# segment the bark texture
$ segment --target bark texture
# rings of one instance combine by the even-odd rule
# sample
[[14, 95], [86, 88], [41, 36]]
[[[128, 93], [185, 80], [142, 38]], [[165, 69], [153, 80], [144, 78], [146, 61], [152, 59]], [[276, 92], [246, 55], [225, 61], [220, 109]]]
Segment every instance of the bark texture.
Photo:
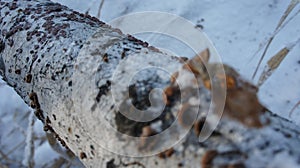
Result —
[[[179, 76], [183, 80], [181, 94], [185, 93], [192, 97], [196, 97], [195, 93], [200, 93], [200, 105], [190, 100], [182, 99], [183, 105], [178, 103], [176, 89], [172, 90], [162, 114], [152, 121], [136, 122], [125, 117], [120, 111], [136, 112], [147, 109], [151, 117], [156, 116], [155, 111], [160, 110], [159, 101], [165, 100], [159, 99], [148, 100], [148, 95], [152, 89], [157, 88], [165, 89], [173, 85], [171, 80], [160, 74], [156, 68], [142, 69], [146, 67], [160, 67], [165, 69], [171, 74], [177, 72], [183, 65], [182, 60], [167, 55], [129, 35], [122, 34], [120, 30], [114, 29], [92, 17], [78, 13], [58, 4], [45, 0], [37, 0], [15, 1], [5, 0], [0, 2], [1, 6], [0, 61], [0, 74], [35, 111], [36, 116], [44, 122], [45, 130], [54, 133], [63, 146], [71, 149], [87, 167], [208, 167], [212, 166], [237, 167], [274, 167], [286, 164], [295, 165], [300, 165], [300, 150], [299, 127], [288, 121], [269, 112], [265, 113], [264, 117], [268, 119], [270, 123], [260, 129], [248, 127], [229, 118], [222, 119], [212, 136], [204, 142], [199, 142], [197, 136], [199, 130], [203, 124], [201, 120], [210, 104], [210, 92], [202, 86], [199, 79], [200, 88], [195, 88], [192, 79], [191, 73], [183, 71]], [[189, 131], [192, 125], [184, 126], [184, 121], [175, 122], [176, 114], [187, 103], [193, 112], [200, 108], [200, 114], [188, 113], [186, 118], [196, 120], [193, 129]], [[163, 130], [167, 130], [160, 137], [155, 136]], [[132, 110], [131, 102], [137, 108]], [[153, 135], [152, 139], [143, 138]], [[130, 155], [136, 157], [126, 157]], [[148, 157], [138, 157], [144, 155]]]

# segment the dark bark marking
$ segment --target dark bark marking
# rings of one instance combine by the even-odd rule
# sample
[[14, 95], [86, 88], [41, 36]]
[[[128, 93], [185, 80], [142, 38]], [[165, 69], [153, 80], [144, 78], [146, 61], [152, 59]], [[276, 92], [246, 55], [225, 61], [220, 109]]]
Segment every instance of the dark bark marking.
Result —
[[24, 79], [26, 83], [31, 83], [32, 79], [32, 74], [27, 74], [25, 78]]
[[56, 120], [56, 115], [52, 114], [54, 115], [52, 115], [54, 120]]
[[118, 166], [114, 164], [114, 159], [112, 159], [106, 163], [106, 168], [115, 168]]
[[44, 123], [45, 122], [45, 118], [43, 114], [43, 111], [41, 110], [37, 95], [35, 92], [31, 92], [33, 93], [30, 93], [29, 98], [31, 101], [30, 106], [35, 109], [36, 109], [35, 113], [36, 117]]
[[99, 87], [99, 90], [97, 95], [95, 99], [97, 102], [100, 102], [100, 100], [102, 96], [107, 94], [110, 90], [111, 83], [109, 80], [105, 82], [107, 83]]
[[141, 135], [142, 134], [142, 130], [144, 126], [149, 125], [149, 123], [145, 122], [137, 122], [133, 120], [131, 120], [126, 117], [121, 113], [119, 112], [117, 112], [115, 118], [117, 129], [120, 132], [124, 134], [126, 134], [130, 136], [134, 136], [137, 137]]
[[70, 127], [68, 127], [68, 131], [71, 135], [72, 133], [72, 128]]
[[167, 150], [158, 154], [158, 157], [162, 159], [165, 159], [171, 157], [174, 153], [175, 152], [173, 148], [171, 148]]
[[81, 152], [80, 155], [80, 159], [86, 159], [87, 157], [87, 155], [83, 152]]
[[0, 75], [5, 78], [5, 72], [6, 68], [5, 70], [5, 65], [2, 57], [0, 57]]
[[148, 43], [140, 40], [131, 35], [127, 35], [129, 41], [131, 41], [135, 43], [144, 47], [148, 47]]
[[5, 42], [4, 44], [3, 40], [0, 40], [0, 54], [5, 48]]
[[121, 161], [122, 166], [126, 167], [130, 166], [137, 167], [133, 165], [136, 165], [140, 167], [145, 168], [146, 168], [145, 165], [144, 165], [141, 163], [136, 161], [127, 163], [124, 163]]

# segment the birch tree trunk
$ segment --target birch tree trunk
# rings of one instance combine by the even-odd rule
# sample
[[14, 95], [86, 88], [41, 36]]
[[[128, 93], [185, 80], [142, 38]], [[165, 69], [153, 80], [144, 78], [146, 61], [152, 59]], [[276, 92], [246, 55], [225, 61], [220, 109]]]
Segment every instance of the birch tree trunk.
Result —
[[[64, 146], [71, 149], [87, 167], [211, 167], [267, 167], [300, 166], [300, 146], [298, 126], [270, 112], [262, 114], [270, 123], [260, 128], [250, 127], [229, 117], [223, 118], [210, 138], [203, 142], [199, 142], [197, 136], [203, 125], [203, 117], [210, 103], [210, 92], [198, 81], [200, 87], [194, 87], [193, 74], [188, 71], [182, 70], [177, 78], [183, 80], [181, 93], [189, 96], [182, 98], [183, 104], [180, 103], [178, 90], [171, 80], [163, 75], [156, 69], [142, 69], [146, 67], [162, 67], [172, 74], [176, 74], [183, 66], [183, 60], [165, 54], [143, 42], [129, 35], [122, 34], [120, 30], [112, 28], [97, 19], [71, 10], [65, 7], [47, 0], [33, 0], [15, 1], [5, 0], [0, 2], [1, 10], [0, 72], [6, 82], [13, 87], [28, 105], [35, 109], [35, 114], [45, 125], [44, 129], [55, 134], [57, 139]], [[186, 118], [182, 119], [183, 114], [187, 114], [187, 120], [195, 120], [195, 124], [185, 127]], [[133, 120], [145, 119], [137, 113], [155, 119], [151, 121], [137, 122]], [[195, 97], [198, 92], [200, 105], [187, 98]], [[191, 113], [176, 113], [184, 108], [190, 108]], [[159, 98], [162, 92], [153, 88], [162, 88], [166, 96]], [[199, 107], [200, 115], [194, 113]], [[163, 109], [161, 115], [155, 113]], [[178, 122], [174, 119], [179, 115]]]

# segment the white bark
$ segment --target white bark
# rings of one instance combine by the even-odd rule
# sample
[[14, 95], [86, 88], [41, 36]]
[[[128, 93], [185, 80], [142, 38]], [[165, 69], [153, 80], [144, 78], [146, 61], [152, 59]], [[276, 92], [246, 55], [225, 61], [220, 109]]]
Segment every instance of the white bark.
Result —
[[[118, 30], [108, 26], [94, 18], [80, 14], [60, 5], [45, 0], [25, 1], [15, 1], [5, 0], [1, 2], [1, 17], [0, 72], [9, 85], [13, 86], [19, 95], [36, 110], [36, 115], [44, 122], [46, 130], [53, 131], [61, 143], [71, 149], [81, 160], [88, 167], [189, 167], [230, 165], [252, 167], [271, 167], [281, 159], [287, 159], [286, 164], [300, 165], [300, 144], [298, 127], [286, 120], [267, 112], [264, 116], [270, 120], [270, 124], [260, 129], [249, 128], [228, 118], [224, 118], [220, 123], [214, 134], [205, 142], [199, 143], [195, 133], [175, 122], [170, 131], [147, 142], [141, 137], [134, 138], [111, 131], [111, 126], [123, 133], [130, 135], [150, 135], [147, 125], [157, 132], [164, 127], [168, 127], [173, 120], [170, 116], [175, 115], [181, 106], [177, 103], [171, 104], [161, 117], [154, 122], [140, 123], [129, 121], [118, 112], [129, 107], [127, 103], [129, 98], [126, 94], [130, 89], [125, 85], [139, 68], [148, 67], [162, 67], [172, 74], [179, 70], [182, 64], [179, 60], [162, 53], [135, 38], [123, 34]], [[167, 88], [170, 84], [169, 78], [164, 78], [151, 68], [145, 72], [141, 71], [135, 77], [140, 80], [134, 84], [142, 86], [136, 88], [135, 105], [141, 108], [149, 107], [146, 93], [153, 88]], [[184, 80], [182, 93], [191, 94], [190, 90], [195, 92], [189, 72], [183, 72]], [[209, 93], [206, 89], [200, 87], [200, 112], [207, 110]], [[173, 151], [165, 152], [165, 159], [152, 154], [160, 152], [173, 147]], [[155, 102], [151, 102], [150, 114], [155, 116]], [[134, 156], [128, 157], [118, 155], [111, 152]], [[189, 114], [191, 118], [197, 119], [193, 114]], [[146, 157], [137, 158], [144, 155], [154, 155]], [[191, 106], [193, 112], [195, 106]]]

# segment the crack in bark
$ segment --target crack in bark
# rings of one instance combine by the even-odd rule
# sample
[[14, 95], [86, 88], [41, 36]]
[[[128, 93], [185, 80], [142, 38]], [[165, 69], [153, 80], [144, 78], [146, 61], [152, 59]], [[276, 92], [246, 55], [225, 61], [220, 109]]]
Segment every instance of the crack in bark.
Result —
[[0, 74], [5, 80], [5, 65], [2, 57], [0, 55]]

